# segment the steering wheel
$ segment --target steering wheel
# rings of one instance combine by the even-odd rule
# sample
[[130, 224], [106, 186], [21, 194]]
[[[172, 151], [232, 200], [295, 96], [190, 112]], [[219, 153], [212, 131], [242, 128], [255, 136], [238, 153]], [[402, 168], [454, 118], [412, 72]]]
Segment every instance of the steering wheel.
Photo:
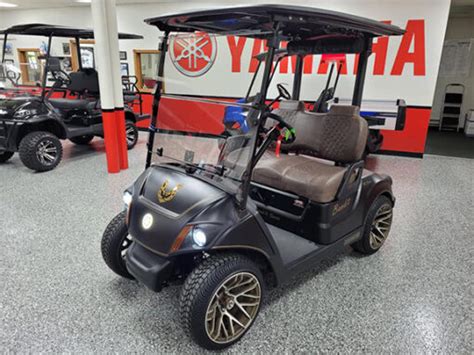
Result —
[[63, 86], [67, 86], [71, 84], [71, 78], [67, 73], [62, 70], [52, 71], [51, 73], [54, 79], [60, 83], [62, 87]]
[[[296, 138], [295, 129], [290, 124], [286, 123], [282, 117], [278, 115], [271, 112], [266, 112], [265, 117], [271, 118], [278, 122], [278, 124], [274, 127], [280, 131], [280, 136], [284, 137], [285, 138], [281, 140], [282, 144], [289, 144], [294, 142]], [[284, 133], [283, 129], [285, 129]]]
[[6, 77], [15, 87], [18, 86], [18, 85], [21, 75], [20, 73], [16, 73], [15, 71], [6, 69], [8, 70], [6, 72]]
[[284, 85], [280, 83], [276, 85], [279, 93], [279, 96], [282, 97], [287, 100], [291, 100], [291, 95], [287, 89], [283, 86]]

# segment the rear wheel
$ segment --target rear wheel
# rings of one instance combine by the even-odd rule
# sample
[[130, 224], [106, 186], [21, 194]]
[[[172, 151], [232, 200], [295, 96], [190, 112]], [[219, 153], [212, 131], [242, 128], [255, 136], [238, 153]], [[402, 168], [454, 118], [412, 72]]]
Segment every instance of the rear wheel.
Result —
[[138, 139], [138, 130], [135, 124], [136, 123], [134, 123], [130, 121], [126, 121], [126, 137], [127, 149], [129, 150], [133, 148], [137, 143]]
[[19, 145], [19, 155], [21, 160], [26, 167], [39, 172], [52, 170], [58, 165], [62, 158], [62, 154], [63, 152], [60, 140], [52, 133], [44, 131], [38, 131], [27, 134], [21, 141]]
[[14, 154], [14, 152], [10, 152], [6, 151], [4, 152], [0, 152], [0, 163], [4, 163], [8, 161]]
[[133, 277], [126, 268], [125, 260], [124, 259], [127, 251], [132, 242], [132, 238], [128, 233], [128, 229], [125, 222], [126, 215], [126, 211], [123, 211], [115, 216], [106, 228], [103, 234], [101, 244], [101, 250], [103, 258], [108, 267], [117, 274], [126, 278], [133, 279]]
[[230, 346], [241, 338], [252, 325], [258, 314], [261, 304], [263, 293], [263, 287], [262, 274], [254, 262], [247, 258], [238, 254], [224, 254], [210, 257], [197, 266], [187, 278], [181, 292], [180, 300], [181, 316], [185, 328], [199, 345], [207, 349], [220, 349]]
[[372, 254], [379, 250], [387, 238], [391, 227], [393, 216], [393, 203], [387, 196], [379, 196], [372, 204], [368, 212], [364, 226], [362, 238], [352, 245], [354, 249], [364, 254]]
[[71, 138], [69, 140], [74, 143], [78, 145], [86, 145], [90, 143], [94, 137], [93, 135], [86, 135], [82, 136], [79, 136]]

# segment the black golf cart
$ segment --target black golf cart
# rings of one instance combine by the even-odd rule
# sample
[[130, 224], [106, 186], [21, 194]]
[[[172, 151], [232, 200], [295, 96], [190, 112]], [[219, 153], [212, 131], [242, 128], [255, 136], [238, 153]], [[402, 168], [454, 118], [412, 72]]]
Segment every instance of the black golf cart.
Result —
[[[96, 69], [82, 67], [82, 60], [78, 61], [79, 70], [68, 74], [62, 68], [60, 58], [51, 56], [52, 37], [75, 38], [77, 53], [81, 53], [80, 39], [92, 39], [94, 35], [92, 30], [42, 24], [29, 24], [14, 26], [0, 32], [5, 35], [4, 46], [8, 35], [44, 36], [49, 38], [47, 54], [43, 57], [45, 63], [41, 86], [41, 95], [33, 95], [18, 86], [20, 71], [12, 70], [11, 66], [5, 65], [5, 47], [3, 53], [1, 70], [4, 78], [11, 83], [13, 87], [0, 89], [0, 163], [6, 162], [17, 150], [24, 165], [36, 171], [46, 171], [54, 169], [59, 163], [62, 157], [62, 147], [60, 139], [68, 139], [78, 145], [88, 144], [95, 136], [103, 137], [103, 129], [98, 78]], [[138, 131], [135, 124], [139, 120], [147, 118], [149, 115], [137, 114], [130, 107], [137, 102], [142, 102], [139, 92], [124, 92], [127, 147], [133, 149], [138, 139]], [[119, 33], [119, 39], [140, 39], [144, 37], [137, 35]], [[53, 81], [52, 87], [47, 86], [48, 78]]]
[[[162, 82], [156, 87], [148, 146], [146, 169], [124, 193], [125, 209], [111, 221], [102, 238], [102, 255], [108, 266], [119, 275], [139, 281], [156, 292], [169, 283], [184, 281], [180, 298], [181, 317], [186, 328], [197, 343], [208, 349], [224, 348], [239, 340], [252, 325], [260, 309], [266, 286], [279, 285], [324, 259], [342, 251], [349, 245], [361, 253], [371, 254], [379, 250], [389, 233], [395, 199], [391, 192], [392, 178], [365, 170], [361, 159], [367, 142], [368, 124], [359, 114], [367, 65], [373, 38], [379, 36], [400, 35], [404, 32], [397, 27], [346, 14], [312, 8], [278, 5], [258, 5], [177, 14], [145, 20], [165, 33], [161, 46], [161, 52], [166, 54], [170, 32], [205, 32], [217, 35], [238, 35], [267, 40], [268, 46], [260, 88], [252, 103], [233, 103], [200, 99], [202, 103], [239, 107], [246, 109], [246, 130], [240, 134], [218, 135], [207, 132], [188, 132], [172, 135], [158, 128], [160, 98], [185, 100], [190, 98], [162, 94]], [[302, 60], [306, 54], [341, 53], [360, 54], [351, 105], [332, 105], [327, 113], [309, 112], [298, 99], [302, 74]], [[272, 109], [267, 95], [274, 68], [274, 57], [283, 40], [288, 41], [287, 54], [298, 56], [291, 100], [280, 100], [278, 109]], [[165, 56], [161, 55], [158, 76], [163, 77]], [[289, 97], [279, 84], [279, 97]]]

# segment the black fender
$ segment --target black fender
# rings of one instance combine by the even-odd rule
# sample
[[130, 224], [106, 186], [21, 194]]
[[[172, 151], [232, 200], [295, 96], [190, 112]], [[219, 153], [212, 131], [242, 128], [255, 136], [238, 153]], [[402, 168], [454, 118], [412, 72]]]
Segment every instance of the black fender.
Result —
[[23, 137], [29, 133], [37, 131], [46, 131], [52, 133], [60, 139], [67, 139], [67, 129], [63, 122], [50, 115], [42, 115], [40, 116], [35, 116], [31, 118], [22, 125], [19, 128], [16, 140], [17, 146]]
[[394, 206], [396, 198], [394, 197], [392, 190], [392, 180], [390, 176], [383, 174], [375, 174], [375, 173], [367, 177], [370, 179], [366, 180], [364, 178], [363, 184], [367, 185], [367, 190], [364, 192], [365, 196], [365, 215], [372, 204], [379, 196], [384, 195], [388, 197], [392, 202]]
[[218, 237], [210, 248], [210, 252], [233, 252], [245, 255], [255, 262], [262, 270], [264, 274], [273, 276], [272, 282], [275, 286], [283, 281], [281, 278], [283, 266], [278, 250], [264, 221], [258, 213], [255, 206], [249, 206], [249, 213], [237, 223], [223, 233]]
[[134, 123], [138, 122], [137, 121], [137, 118], [135, 113], [128, 107], [126, 106], [124, 109], [124, 113], [125, 119], [126, 121], [130, 121]]

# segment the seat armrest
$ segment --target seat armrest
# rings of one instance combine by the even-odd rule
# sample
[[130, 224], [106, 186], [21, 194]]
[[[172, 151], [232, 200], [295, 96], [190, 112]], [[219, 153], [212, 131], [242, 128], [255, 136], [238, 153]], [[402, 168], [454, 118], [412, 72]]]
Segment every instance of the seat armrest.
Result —
[[356, 192], [359, 186], [361, 181], [364, 168], [364, 160], [359, 161], [354, 163], [350, 165], [345, 173], [341, 184], [336, 195], [336, 200], [342, 200]]

